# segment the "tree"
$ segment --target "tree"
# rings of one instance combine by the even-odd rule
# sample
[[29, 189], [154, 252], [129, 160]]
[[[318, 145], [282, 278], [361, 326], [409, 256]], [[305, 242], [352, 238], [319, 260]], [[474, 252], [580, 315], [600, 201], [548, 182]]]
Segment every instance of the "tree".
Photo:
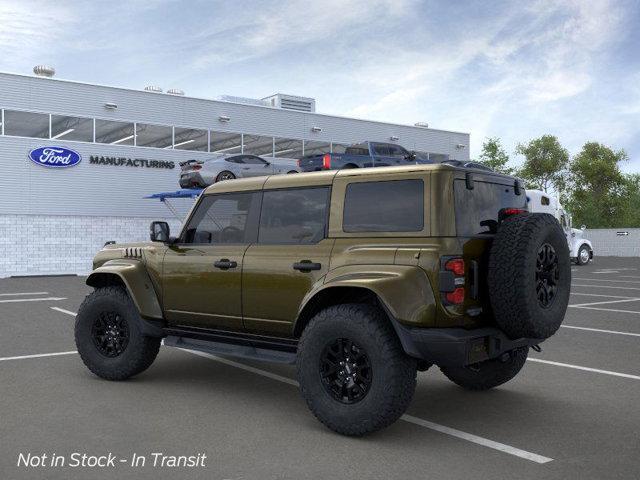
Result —
[[552, 187], [559, 195], [564, 190], [566, 183], [566, 171], [569, 161], [569, 154], [567, 150], [563, 148], [556, 137], [552, 135], [544, 135], [539, 138], [531, 140], [526, 144], [519, 144], [516, 149], [516, 153], [523, 155], [525, 157], [525, 161], [522, 167], [516, 174], [527, 181], [527, 187], [540, 189], [546, 192]]
[[510, 159], [503, 147], [498, 137], [490, 137], [485, 139], [482, 148], [482, 154], [481, 152], [478, 162], [492, 169], [497, 172], [509, 175], [514, 174], [514, 168], [507, 166]]
[[595, 228], [622, 226], [627, 211], [631, 214], [632, 206], [629, 201], [633, 193], [638, 191], [638, 180], [632, 177], [626, 178], [621, 172], [618, 163], [627, 160], [627, 155], [624, 150], [614, 151], [610, 148], [597, 142], [588, 142], [583, 147], [579, 154], [574, 157], [569, 168], [571, 185], [571, 193], [569, 203], [570, 208], [574, 216], [575, 224], [585, 224]]
[[636, 228], [640, 228], [640, 174], [633, 174], [629, 175], [626, 175], [624, 181], [624, 204], [621, 222], [618, 226], [623, 227]]

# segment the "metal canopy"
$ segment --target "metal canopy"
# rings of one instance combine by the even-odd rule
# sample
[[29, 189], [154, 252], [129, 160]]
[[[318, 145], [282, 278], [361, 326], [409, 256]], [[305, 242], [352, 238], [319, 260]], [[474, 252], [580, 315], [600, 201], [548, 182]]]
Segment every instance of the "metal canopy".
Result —
[[178, 220], [182, 221], [183, 219], [178, 213], [172, 204], [167, 199], [188, 198], [196, 199], [201, 193], [205, 189], [192, 188], [194, 189], [183, 189], [172, 192], [163, 192], [152, 194], [142, 198], [149, 199], [158, 199], [166, 205], [171, 212]]

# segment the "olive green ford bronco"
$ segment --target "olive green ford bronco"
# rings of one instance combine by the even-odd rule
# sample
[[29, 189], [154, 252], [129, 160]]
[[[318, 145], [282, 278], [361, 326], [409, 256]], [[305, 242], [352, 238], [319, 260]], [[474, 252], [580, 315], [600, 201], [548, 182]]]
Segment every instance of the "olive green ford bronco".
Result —
[[96, 376], [119, 381], [143, 372], [153, 363], [163, 338], [165, 345], [215, 354], [296, 364], [301, 393], [314, 415], [329, 428], [346, 435], [363, 435], [394, 423], [409, 406], [416, 384], [416, 373], [436, 364], [450, 380], [467, 389], [485, 390], [508, 382], [523, 368], [529, 350], [556, 332], [564, 317], [570, 293], [570, 256], [561, 225], [549, 214], [528, 214], [524, 187], [513, 177], [447, 165], [418, 165], [340, 170], [224, 181], [208, 187], [196, 202], [177, 237], [171, 237], [166, 222], [151, 223], [151, 243], [106, 245], [96, 256], [87, 284], [95, 288], [79, 308], [75, 330], [76, 345], [84, 363]]

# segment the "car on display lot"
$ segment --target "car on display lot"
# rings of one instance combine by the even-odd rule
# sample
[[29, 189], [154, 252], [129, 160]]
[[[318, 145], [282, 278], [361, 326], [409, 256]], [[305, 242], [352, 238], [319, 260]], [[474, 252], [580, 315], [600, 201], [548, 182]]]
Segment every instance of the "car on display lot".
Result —
[[362, 143], [351, 145], [346, 148], [344, 153], [324, 153], [305, 156], [298, 160], [298, 166], [301, 171], [305, 172], [336, 169], [343, 169], [388, 166], [397, 166], [415, 164], [417, 157], [414, 152], [410, 152], [400, 145], [387, 143], [375, 142], [362, 142]]
[[298, 168], [295, 159], [276, 158], [245, 154], [226, 155], [222, 154], [208, 160], [190, 160], [180, 163], [181, 170], [179, 183], [182, 188], [203, 188], [220, 181], [241, 178], [271, 175], [276, 174], [298, 173]]
[[301, 157], [297, 162], [300, 171], [305, 172], [373, 167], [398, 166], [403, 166], [415, 164], [425, 164], [444, 163], [464, 167], [491, 171], [491, 169], [477, 162], [455, 160], [444, 157], [437, 161], [430, 159], [428, 153], [410, 151], [399, 145], [391, 143], [369, 142], [364, 142], [346, 147], [345, 152], [341, 154], [328, 152]]
[[84, 299], [76, 317], [75, 340], [81, 359], [93, 373], [108, 380], [123, 380], [147, 370], [156, 357], [163, 338], [166, 346], [272, 362], [295, 363], [301, 392], [313, 414], [330, 429], [345, 435], [362, 435], [384, 428], [399, 419], [413, 398], [417, 373], [435, 365], [453, 382], [469, 390], [487, 390], [513, 379], [524, 366], [529, 351], [554, 334], [564, 318], [570, 294], [571, 270], [567, 243], [559, 223], [549, 214], [529, 214], [524, 187], [516, 178], [491, 172], [439, 164], [380, 168], [351, 169], [215, 183], [200, 195], [177, 237], [171, 237], [167, 222], [151, 222], [151, 242], [107, 245], [94, 257], [93, 270], [85, 282], [95, 290]]
[[528, 209], [532, 212], [552, 214], [560, 224], [564, 232], [568, 243], [570, 256], [577, 265], [585, 265], [593, 260], [594, 254], [592, 243], [583, 237], [587, 226], [583, 225], [580, 229], [573, 228], [571, 215], [565, 210], [558, 199], [546, 192], [539, 190], [527, 190], [527, 197]]

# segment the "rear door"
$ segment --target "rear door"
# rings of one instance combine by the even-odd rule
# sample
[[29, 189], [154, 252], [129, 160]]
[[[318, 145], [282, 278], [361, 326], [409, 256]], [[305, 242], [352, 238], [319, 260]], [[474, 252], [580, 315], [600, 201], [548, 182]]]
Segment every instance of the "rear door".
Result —
[[327, 238], [327, 225], [330, 196], [330, 186], [264, 190], [257, 243], [250, 246], [245, 254], [242, 274], [244, 326], [249, 331], [267, 334], [289, 334], [297, 315], [299, 307], [304, 297], [327, 274], [333, 241]]

